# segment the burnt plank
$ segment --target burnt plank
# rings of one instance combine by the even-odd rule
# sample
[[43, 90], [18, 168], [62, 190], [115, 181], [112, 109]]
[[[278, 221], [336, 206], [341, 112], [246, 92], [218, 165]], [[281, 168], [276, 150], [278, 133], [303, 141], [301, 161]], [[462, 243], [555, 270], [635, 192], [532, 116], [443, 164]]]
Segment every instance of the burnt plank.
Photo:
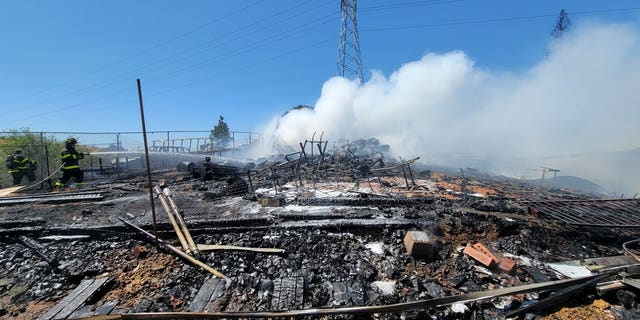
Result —
[[95, 312], [91, 309], [95, 306], [93, 305], [86, 305], [74, 311], [71, 315], [66, 318], [69, 319], [78, 319], [87, 318], [95, 315]]
[[275, 311], [293, 310], [300, 309], [303, 303], [304, 285], [304, 278], [299, 276], [295, 276], [291, 277], [285, 277], [274, 280], [274, 290], [270, 308]]
[[100, 306], [96, 308], [95, 313], [95, 315], [107, 315], [111, 313], [115, 308], [118, 305], [119, 301], [117, 300], [113, 301], [107, 302]]
[[214, 290], [218, 284], [220, 278], [212, 277], [206, 280], [197, 293], [193, 300], [186, 309], [186, 311], [193, 312], [202, 312], [210, 300]]
[[75, 310], [84, 305], [85, 302], [92, 297], [95, 292], [102, 288], [109, 279], [110, 278], [98, 278], [93, 281], [87, 288], [74, 297], [67, 305], [62, 308], [59, 313], [55, 315], [53, 319], [56, 320], [65, 319], [71, 315]]
[[84, 280], [69, 294], [62, 299], [52, 308], [44, 314], [39, 317], [38, 320], [51, 320], [66, 306], [77, 296], [79, 295], [88, 287], [94, 282], [94, 279], [87, 279], [89, 280]]
[[226, 304], [229, 298], [229, 295], [225, 295], [225, 293], [227, 282], [224, 280], [219, 280], [216, 285], [210, 298], [204, 309], [204, 312], [217, 312], [222, 311], [222, 309]]

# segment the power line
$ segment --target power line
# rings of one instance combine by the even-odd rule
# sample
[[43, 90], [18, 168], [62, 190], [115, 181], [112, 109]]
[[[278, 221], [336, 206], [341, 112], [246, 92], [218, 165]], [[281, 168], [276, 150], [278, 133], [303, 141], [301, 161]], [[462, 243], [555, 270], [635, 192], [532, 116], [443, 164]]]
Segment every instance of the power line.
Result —
[[398, 3], [383, 5], [365, 7], [358, 9], [358, 12], [367, 12], [384, 10], [393, 9], [397, 9], [411, 7], [439, 4], [445, 3], [460, 2], [465, 0], [430, 0], [428, 1], [418, 1], [412, 2]]
[[[523, 20], [528, 20], [552, 17], [557, 17], [557, 14], [543, 14], [539, 15], [536, 15], [513, 17], [498, 18], [461, 21], [439, 23], [431, 24], [408, 26], [389, 27], [377, 28], [361, 29], [362, 32], [384, 31], [395, 30], [417, 29], [422, 28], [437, 27], [458, 25], [503, 22]], [[640, 7], [631, 7], [633, 8], [610, 9], [585, 11], [571, 12], [572, 15], [581, 15], [597, 13], [610, 13], [630, 11], [640, 10]]]
[[[119, 64], [132, 58], [156, 49], [168, 44], [172, 42], [185, 37], [214, 23], [221, 21], [238, 14], [264, 1], [265, 0], [257, 0], [239, 9], [233, 11], [221, 17], [216, 18], [183, 33], [152, 46], [120, 59], [112, 63], [103, 66], [88, 72], [83, 75], [84, 76], [90, 75]], [[4, 106], [9, 103], [36, 96], [75, 81], [74, 78], [65, 82], [58, 84], [49, 87], [35, 92], [28, 95], [1, 103], [0, 106]]]
[[[298, 8], [314, 0], [309, 0], [302, 3], [281, 11], [219, 36], [213, 39], [184, 51], [180, 53], [176, 53], [167, 57], [157, 60], [142, 67], [137, 68], [131, 71], [124, 72], [114, 78], [91, 85], [74, 91], [69, 93], [58, 95], [57, 98], [68, 96], [74, 94], [83, 94], [118, 83], [118, 81], [130, 77], [133, 72], [145, 70], [155, 65], [160, 65], [162, 62], [208, 44], [221, 39], [245, 29], [252, 27]], [[220, 46], [245, 37], [249, 35], [254, 35], [256, 30], [250, 30], [245, 34], [237, 37], [228, 41], [222, 42], [215, 46], [207, 48], [189, 56], [179, 59], [177, 59], [170, 63], [164, 65], [164, 67], [182, 61], [186, 61], [188, 57], [194, 56], [200, 53], [203, 53]], [[327, 2], [306, 10], [289, 17], [272, 23], [259, 29], [260, 31], [268, 29], [281, 23], [289, 20], [293, 17], [297, 17], [327, 5]], [[179, 74], [179, 71], [175, 71], [170, 74]], [[156, 70], [152, 70], [154, 73]], [[176, 39], [177, 37], [172, 38]]]

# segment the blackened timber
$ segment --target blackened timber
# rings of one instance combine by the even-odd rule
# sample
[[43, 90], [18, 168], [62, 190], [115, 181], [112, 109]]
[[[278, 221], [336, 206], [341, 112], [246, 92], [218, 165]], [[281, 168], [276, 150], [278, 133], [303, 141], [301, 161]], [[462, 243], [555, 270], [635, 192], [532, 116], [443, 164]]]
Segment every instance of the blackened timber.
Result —
[[42, 245], [36, 241], [25, 236], [20, 236], [19, 238], [23, 245], [30, 249], [43, 259], [54, 271], [58, 271], [59, 262], [54, 258], [49, 257], [44, 251], [47, 249]]
[[214, 290], [219, 282], [222, 280], [214, 277], [210, 277], [212, 278], [207, 279], [201, 287], [192, 301], [186, 309], [186, 311], [191, 312], [199, 312], [203, 311], [210, 300]]
[[215, 286], [208, 302], [204, 308], [204, 312], [218, 312], [223, 310], [227, 303], [230, 295], [226, 291], [227, 285], [227, 281], [223, 279], [217, 282]]
[[167, 249], [171, 251], [180, 257], [204, 269], [217, 277], [225, 279], [228, 277], [216, 270], [200, 261], [188, 255], [176, 248], [170, 245], [164, 241], [144, 230], [121, 218], [117, 218], [121, 221], [127, 225], [137, 230], [143, 234], [148, 238], [155, 240], [156, 244], [164, 246]]
[[107, 283], [111, 279], [107, 278], [95, 279], [83, 280], [78, 287], [60, 301], [50, 310], [38, 318], [40, 320], [65, 319], [71, 315], [74, 311], [80, 307]]
[[292, 276], [288, 277], [285, 277], [274, 280], [274, 287], [271, 305], [272, 310], [280, 311], [300, 309], [303, 305], [304, 289], [304, 278], [299, 276]]

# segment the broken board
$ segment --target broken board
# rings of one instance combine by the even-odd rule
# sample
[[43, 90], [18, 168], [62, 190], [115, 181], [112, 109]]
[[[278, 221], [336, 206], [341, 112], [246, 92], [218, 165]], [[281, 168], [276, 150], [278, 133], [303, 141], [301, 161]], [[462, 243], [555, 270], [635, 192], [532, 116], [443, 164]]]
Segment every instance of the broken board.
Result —
[[289, 277], [285, 277], [274, 280], [274, 288], [271, 303], [271, 309], [275, 311], [281, 311], [302, 309], [304, 293], [304, 278], [300, 276], [293, 276]]
[[14, 186], [12, 187], [11, 187], [0, 189], [0, 197], [6, 197], [13, 193], [18, 191], [24, 188], [26, 186]]
[[105, 286], [109, 282], [110, 278], [99, 278], [97, 279], [92, 279], [84, 280], [69, 294], [57, 303], [54, 307], [44, 314], [39, 317], [38, 320], [51, 320], [66, 319], [79, 308], [85, 305], [86, 301], [93, 297], [94, 294]]
[[212, 277], [205, 281], [193, 300], [185, 310], [189, 312], [215, 312], [220, 311], [225, 303], [223, 295], [226, 288], [226, 280]]

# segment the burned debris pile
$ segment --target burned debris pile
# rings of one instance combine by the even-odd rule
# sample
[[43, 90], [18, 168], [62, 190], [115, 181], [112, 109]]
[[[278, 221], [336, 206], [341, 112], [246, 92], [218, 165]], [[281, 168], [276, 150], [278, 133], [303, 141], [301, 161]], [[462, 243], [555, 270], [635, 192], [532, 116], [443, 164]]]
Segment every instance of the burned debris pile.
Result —
[[[592, 215], [583, 195], [564, 190], [556, 193], [510, 179], [452, 171], [442, 173], [420, 165], [417, 158], [390, 158], [389, 147], [371, 139], [340, 144], [328, 150], [328, 141], [314, 137], [301, 143], [298, 151], [244, 163], [218, 160], [179, 164], [179, 170], [154, 176], [155, 212], [150, 209], [148, 187], [140, 177], [102, 181], [88, 186], [81, 194], [99, 194], [101, 198], [80, 197], [73, 193], [63, 201], [14, 201], [21, 199], [43, 199], [52, 194], [37, 191], [21, 194], [0, 208], [0, 319], [72, 319], [108, 315], [141, 319], [178, 319], [183, 316], [238, 318], [283, 318], [464, 319], [572, 319], [577, 318], [628, 319], [640, 316], [638, 304], [640, 261], [639, 233], [635, 225], [580, 225], [569, 218]], [[637, 200], [627, 200], [617, 216], [621, 220], [637, 214]], [[609, 220], [613, 219], [609, 209], [621, 204], [593, 201], [588, 204], [605, 211]], [[560, 207], [559, 201], [575, 201]]]

